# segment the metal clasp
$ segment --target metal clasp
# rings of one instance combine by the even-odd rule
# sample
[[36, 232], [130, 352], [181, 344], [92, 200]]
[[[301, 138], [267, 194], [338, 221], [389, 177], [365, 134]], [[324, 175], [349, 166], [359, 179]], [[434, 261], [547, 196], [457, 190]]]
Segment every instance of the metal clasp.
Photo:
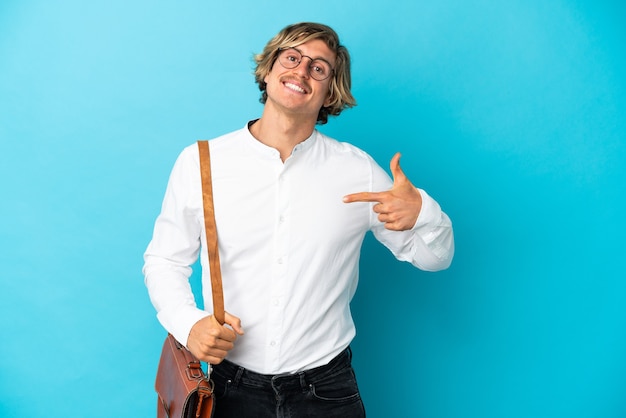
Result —
[[206, 375], [205, 375], [200, 362], [190, 362], [187, 366], [186, 372], [187, 376], [190, 380], [195, 380], [206, 379]]

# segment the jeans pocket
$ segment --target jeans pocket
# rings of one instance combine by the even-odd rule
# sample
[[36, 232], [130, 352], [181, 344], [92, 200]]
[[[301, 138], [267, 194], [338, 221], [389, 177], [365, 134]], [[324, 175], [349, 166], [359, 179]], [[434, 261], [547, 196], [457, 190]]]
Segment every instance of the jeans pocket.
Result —
[[227, 395], [232, 384], [232, 380], [218, 373], [214, 370], [210, 377], [214, 384], [214, 395], [217, 401], [218, 400], [227, 396]]
[[344, 403], [354, 402], [361, 399], [355, 375], [351, 367], [347, 367], [339, 373], [319, 381], [311, 382], [309, 386], [310, 394], [316, 399], [327, 402]]
[[326, 402], [343, 403], [348, 403], [360, 400], [360, 394], [358, 391], [358, 389], [345, 391], [346, 390], [337, 391], [339, 390], [328, 390], [328, 388], [318, 389], [313, 383], [309, 386], [311, 395], [316, 399], [322, 401]]

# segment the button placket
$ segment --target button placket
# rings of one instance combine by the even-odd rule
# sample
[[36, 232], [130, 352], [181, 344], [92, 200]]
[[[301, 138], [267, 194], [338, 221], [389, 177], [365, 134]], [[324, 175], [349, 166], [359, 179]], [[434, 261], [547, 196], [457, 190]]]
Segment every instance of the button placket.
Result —
[[289, 229], [288, 225], [289, 195], [288, 189], [289, 185], [288, 177], [284, 165], [277, 172], [275, 225], [273, 243], [273, 275], [271, 285], [268, 311], [269, 315], [269, 326], [267, 332], [266, 364], [271, 369], [277, 369], [280, 364], [280, 353], [282, 338], [282, 329], [284, 314], [284, 292], [287, 287], [285, 282], [289, 259], [288, 249], [289, 245]]

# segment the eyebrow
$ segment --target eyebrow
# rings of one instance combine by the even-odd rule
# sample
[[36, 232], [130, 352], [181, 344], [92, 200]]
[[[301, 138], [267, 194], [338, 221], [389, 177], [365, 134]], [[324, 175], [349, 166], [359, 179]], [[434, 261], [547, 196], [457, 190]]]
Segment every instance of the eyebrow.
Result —
[[334, 66], [331, 64], [329, 60], [325, 58], [320, 56], [316, 57], [312, 57], [303, 53], [299, 48], [295, 47], [289, 47], [296, 50], [297, 51], [304, 57], [312, 58], [314, 60], [320, 60], [325, 61], [334, 71]]

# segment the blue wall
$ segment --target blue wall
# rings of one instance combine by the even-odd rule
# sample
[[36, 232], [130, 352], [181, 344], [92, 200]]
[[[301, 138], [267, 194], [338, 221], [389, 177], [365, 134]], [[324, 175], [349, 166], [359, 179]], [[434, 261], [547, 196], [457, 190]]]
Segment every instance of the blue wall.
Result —
[[376, 242], [368, 238], [364, 247], [361, 284], [353, 305], [358, 328], [354, 361], [370, 417], [478, 418], [525, 417], [609, 418], [626, 416], [626, 284], [624, 280], [626, 93], [624, 2], [595, 0], [507, 1], [454, 0], [277, 2], [147, 1], [1, 1], [0, 6], [0, 256], [1, 274], [0, 417], [150, 417], [155, 409], [153, 379], [164, 333], [156, 320], [141, 277], [142, 258], [174, 159], [183, 146], [236, 129], [262, 112], [251, 73], [251, 57], [285, 24], [305, 20], [322, 21], [336, 28], [354, 57], [354, 92], [360, 105], [330, 122], [322, 131], [366, 149], [385, 167], [395, 151], [403, 151], [403, 167], [412, 180], [435, 196], [454, 221], [458, 253], [451, 269], [440, 273], [422, 273], [396, 261]]

